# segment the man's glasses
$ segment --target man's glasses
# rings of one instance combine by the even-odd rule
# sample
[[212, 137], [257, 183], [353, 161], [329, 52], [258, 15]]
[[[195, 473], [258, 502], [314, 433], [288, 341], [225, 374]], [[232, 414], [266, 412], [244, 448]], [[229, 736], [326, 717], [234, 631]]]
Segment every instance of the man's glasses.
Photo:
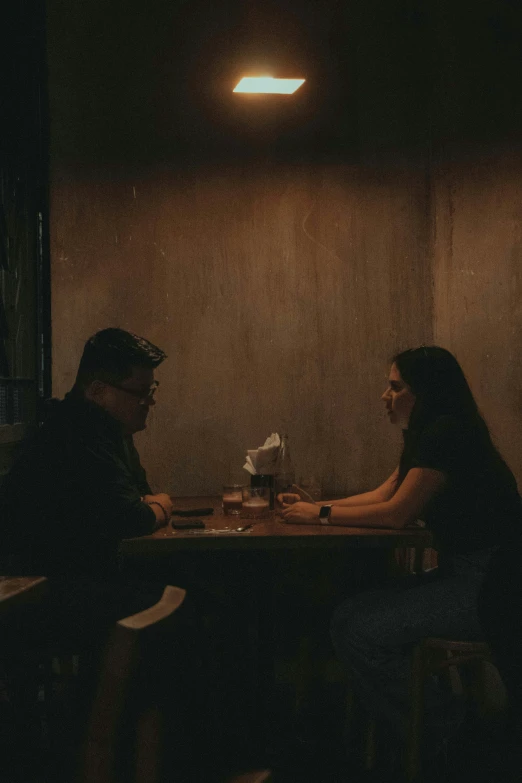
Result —
[[137, 398], [138, 404], [142, 405], [154, 399], [154, 396], [159, 385], [159, 381], [154, 381], [147, 391], [130, 389], [114, 383], [107, 383], [107, 385], [127, 393]]

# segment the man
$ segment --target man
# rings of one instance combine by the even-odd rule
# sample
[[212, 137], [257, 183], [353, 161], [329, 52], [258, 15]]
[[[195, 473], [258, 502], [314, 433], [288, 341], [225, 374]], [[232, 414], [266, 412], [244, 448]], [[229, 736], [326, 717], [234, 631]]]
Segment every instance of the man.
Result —
[[[158, 385], [153, 371], [166, 357], [165, 353], [145, 339], [116, 327], [97, 332], [86, 342], [74, 386], [63, 400], [50, 400], [50, 413], [15, 463], [2, 488], [0, 503], [0, 556], [4, 561], [1, 573], [45, 575], [49, 578], [50, 594], [46, 615], [27, 629], [27, 646], [40, 646], [47, 639], [53, 649], [80, 652], [79, 684], [69, 683], [70, 690], [60, 696], [68, 706], [69, 724], [60, 728], [67, 740], [60, 742], [59, 777], [63, 779], [63, 748], [75, 749], [83, 730], [108, 632], [117, 620], [151, 606], [162, 596], [163, 584], [119, 573], [117, 551], [121, 538], [149, 534], [169, 521], [173, 505], [167, 493], [153, 494], [133, 443], [133, 434], [145, 428]], [[189, 662], [183, 668], [184, 689], [168, 668], [176, 640], [166, 634], [147, 647], [141, 667], [141, 684], [161, 707], [166, 720], [173, 721], [170, 705], [198, 704], [188, 686], [192, 683]], [[179, 753], [179, 764], [189, 752], [190, 708], [186, 706], [183, 725], [176, 724], [174, 746]], [[193, 640], [198, 629], [186, 601], [181, 614], [187, 639]], [[177, 748], [182, 738], [187, 750]], [[191, 657], [197, 663], [197, 649]]]
[[149, 534], [169, 521], [172, 505], [169, 494], [152, 494], [133, 442], [133, 434], [144, 429], [158, 384], [153, 371], [166, 357], [164, 352], [143, 338], [118, 328], [110, 328], [97, 332], [85, 345], [74, 386], [63, 400], [51, 400], [49, 415], [13, 466], [2, 487], [3, 535], [2, 558], [8, 573], [42, 574], [49, 577], [54, 592], [68, 603], [84, 604], [96, 593], [100, 599], [97, 608], [111, 622], [126, 609], [125, 592], [118, 574], [117, 549], [121, 538]]
[[[73, 389], [61, 400], [51, 400], [49, 415], [14, 465], [3, 486], [0, 507], [0, 528], [4, 540], [0, 547], [0, 558], [5, 559], [0, 573], [39, 574], [49, 577], [52, 603], [43, 630], [37, 629], [37, 642], [45, 632], [53, 645], [63, 641], [89, 663], [79, 667], [84, 679], [77, 708], [77, 726], [82, 727], [106, 635], [117, 620], [152, 605], [161, 596], [163, 584], [142, 581], [119, 571], [117, 553], [121, 538], [148, 534], [169, 520], [173, 505], [167, 493], [153, 495], [132, 440], [133, 433], [144, 430], [157, 387], [153, 370], [166, 358], [164, 352], [144, 339], [115, 327], [100, 331], [86, 342]], [[223, 749], [218, 727], [230, 725], [220, 697], [233, 698], [232, 690], [215, 684], [223, 679], [224, 664], [234, 669], [230, 642], [225, 644], [224, 617], [236, 633], [237, 615], [215, 604], [212, 584], [214, 576], [218, 581], [218, 604], [222, 599], [219, 580], [227, 570], [220, 560], [215, 571], [206, 559], [205, 566], [185, 558], [178, 560], [168, 578], [189, 590], [182, 611], [183, 633], [148, 645], [142, 667], [142, 683], [153, 693], [172, 726], [169, 741], [181, 780], [190, 780], [179, 769], [195, 770], [196, 757], [190, 741], [203, 733], [214, 738], [216, 752]], [[184, 664], [181, 670], [170, 665], [175, 649]], [[214, 617], [210, 630], [199, 619]], [[202, 728], [203, 715], [209, 715], [210, 727]], [[239, 593], [234, 591], [231, 600], [235, 607]], [[177, 710], [175, 717], [168, 710]]]

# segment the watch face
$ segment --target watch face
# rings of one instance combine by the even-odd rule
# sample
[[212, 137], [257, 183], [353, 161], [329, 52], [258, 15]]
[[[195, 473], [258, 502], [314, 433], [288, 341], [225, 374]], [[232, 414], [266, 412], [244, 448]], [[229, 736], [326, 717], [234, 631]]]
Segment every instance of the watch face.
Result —
[[330, 506], [323, 506], [320, 508], [319, 517], [321, 519], [328, 518], [330, 513]]

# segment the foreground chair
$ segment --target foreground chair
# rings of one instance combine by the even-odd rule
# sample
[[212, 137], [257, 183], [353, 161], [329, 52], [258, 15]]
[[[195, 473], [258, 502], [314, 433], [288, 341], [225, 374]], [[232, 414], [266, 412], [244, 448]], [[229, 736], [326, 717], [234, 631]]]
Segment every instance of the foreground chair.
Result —
[[38, 764], [42, 738], [40, 706], [37, 701], [40, 681], [39, 668], [40, 659], [34, 649], [35, 640], [39, 640], [42, 621], [47, 612], [48, 583], [45, 577], [24, 577], [0, 576], [0, 780], [30, 778]]
[[[88, 728], [82, 765], [78, 779], [79, 783], [128, 783], [126, 779], [122, 781], [119, 765], [125, 752], [119, 743], [119, 732], [130, 703], [129, 698], [137, 679], [139, 663], [146, 645], [165, 627], [175, 622], [175, 615], [182, 605], [186, 595], [185, 590], [167, 585], [160, 601], [148, 609], [117, 622], [109, 641], [103, 662]], [[135, 783], [160, 783], [160, 755], [161, 715], [154, 705], [142, 707], [136, 722], [136, 753], [132, 778]], [[239, 776], [215, 779], [228, 783], [265, 783], [271, 780], [270, 772], [265, 770], [244, 773]], [[172, 779], [184, 783], [172, 770]], [[204, 737], [202, 738], [201, 756], [205, 753]]]

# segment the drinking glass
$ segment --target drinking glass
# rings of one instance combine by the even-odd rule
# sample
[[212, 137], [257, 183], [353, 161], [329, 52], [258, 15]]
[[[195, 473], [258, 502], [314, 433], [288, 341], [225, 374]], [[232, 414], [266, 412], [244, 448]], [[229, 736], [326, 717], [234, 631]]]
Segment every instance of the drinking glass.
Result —
[[268, 487], [260, 487], [244, 486], [242, 490], [242, 502], [241, 517], [251, 519], [259, 519], [269, 517], [269, 511], [270, 491]]
[[229, 484], [223, 486], [222, 503], [224, 515], [240, 516], [242, 508], [242, 495], [243, 485], [239, 484]]
[[299, 485], [303, 490], [309, 494], [313, 501], [319, 501], [321, 498], [322, 492], [320, 483], [316, 477], [312, 475], [313, 476], [304, 476], [300, 477], [299, 481]]

